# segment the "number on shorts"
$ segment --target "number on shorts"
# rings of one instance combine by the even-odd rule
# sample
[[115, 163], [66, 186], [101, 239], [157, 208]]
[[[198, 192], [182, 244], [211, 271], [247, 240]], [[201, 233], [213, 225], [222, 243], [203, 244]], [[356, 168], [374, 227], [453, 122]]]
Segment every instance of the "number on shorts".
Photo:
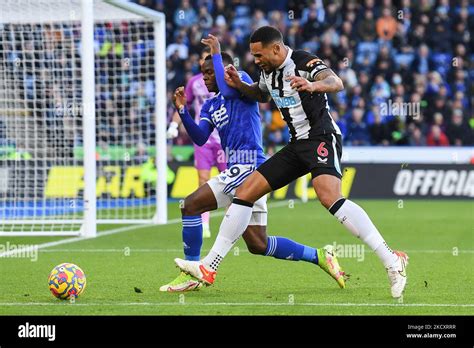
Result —
[[227, 176], [230, 178], [232, 178], [240, 174], [240, 168], [236, 166], [234, 166], [229, 169], [229, 174]]
[[326, 157], [328, 154], [328, 150], [324, 147], [326, 144], [325, 142], [321, 142], [317, 149], [317, 151], [318, 155], [322, 157]]

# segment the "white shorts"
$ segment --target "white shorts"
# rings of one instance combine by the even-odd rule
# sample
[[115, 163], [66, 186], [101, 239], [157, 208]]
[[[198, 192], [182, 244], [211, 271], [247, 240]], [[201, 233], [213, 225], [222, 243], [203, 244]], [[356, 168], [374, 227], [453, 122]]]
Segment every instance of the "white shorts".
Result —
[[[227, 207], [230, 205], [234, 197], [237, 187], [242, 184], [245, 179], [257, 168], [253, 165], [239, 165], [237, 164], [227, 169], [211, 179], [207, 183], [213, 192], [216, 199], [218, 208]], [[267, 196], [265, 195], [254, 203], [251, 219], [249, 225], [267, 226]]]

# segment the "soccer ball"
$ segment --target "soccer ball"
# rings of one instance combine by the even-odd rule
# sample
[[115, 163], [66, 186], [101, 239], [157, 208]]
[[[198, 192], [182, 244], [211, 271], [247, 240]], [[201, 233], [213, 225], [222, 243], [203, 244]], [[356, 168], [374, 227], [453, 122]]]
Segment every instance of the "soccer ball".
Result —
[[70, 263], [63, 263], [53, 268], [49, 276], [48, 282], [51, 293], [56, 297], [60, 299], [64, 299], [77, 298], [84, 290], [86, 286], [86, 278], [84, 272], [77, 265]]

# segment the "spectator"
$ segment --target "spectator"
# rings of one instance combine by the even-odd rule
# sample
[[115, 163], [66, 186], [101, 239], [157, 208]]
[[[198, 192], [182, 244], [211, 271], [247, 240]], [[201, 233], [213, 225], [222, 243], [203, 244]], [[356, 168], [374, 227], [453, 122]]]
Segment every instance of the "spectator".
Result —
[[331, 28], [329, 27], [338, 28], [342, 23], [342, 18], [339, 6], [338, 4], [330, 2], [327, 6], [327, 10], [325, 14], [325, 18], [323, 21], [325, 28]]
[[427, 137], [427, 145], [430, 146], [449, 146], [449, 142], [448, 138], [438, 125], [432, 125], [431, 128], [430, 132]]
[[413, 123], [409, 126], [410, 134], [409, 145], [414, 146], [426, 146], [426, 139], [422, 132], [420, 128]]
[[419, 47], [424, 44], [425, 40], [425, 26], [419, 24], [417, 25], [416, 25], [412, 31], [408, 33], [408, 42], [406, 43], [412, 47]]
[[367, 127], [363, 119], [363, 110], [357, 108], [352, 111], [352, 122], [350, 122], [347, 132], [346, 141], [349, 144], [355, 146], [368, 145], [370, 144], [369, 139], [369, 132]]
[[307, 41], [311, 40], [313, 37], [318, 36], [320, 35], [323, 29], [323, 24], [318, 20], [317, 15], [317, 10], [313, 9], [309, 11], [308, 18], [306, 22], [302, 21], [304, 23], [303, 28], [302, 35], [303, 33], [303, 38]]
[[472, 129], [470, 129], [469, 125], [464, 122], [462, 110], [456, 109], [453, 113], [452, 117], [451, 122], [448, 126], [446, 132], [448, 138], [451, 145], [456, 146], [460, 146], [471, 145], [473, 142], [474, 134]]
[[360, 38], [364, 41], [374, 41], [376, 37], [375, 23], [373, 14], [373, 10], [367, 9], [364, 13], [364, 17], [359, 23], [357, 26], [357, 32]]
[[382, 12], [382, 17], [379, 18], [376, 23], [376, 31], [380, 39], [387, 41], [391, 41], [394, 36], [397, 30], [397, 22], [394, 17], [393, 17], [389, 8], [384, 8]]
[[357, 86], [357, 77], [355, 71], [348, 66], [348, 65], [349, 64], [344, 61], [339, 61], [338, 65], [339, 77], [343, 80], [344, 84], [344, 86], [350, 90]]
[[427, 45], [426, 44], [422, 44], [418, 49], [418, 53], [414, 60], [412, 64], [412, 70], [420, 74], [427, 74], [429, 71], [434, 69], [433, 63], [429, 57], [429, 49]]
[[385, 100], [389, 98], [391, 94], [390, 87], [389, 85], [382, 75], [377, 75], [375, 78], [375, 82], [372, 87], [370, 92], [372, 98], [372, 102], [374, 105], [378, 105], [385, 102]]
[[182, 0], [181, 5], [175, 12], [174, 15], [174, 22], [177, 26], [181, 28], [185, 28], [190, 26], [198, 22], [198, 17], [195, 11], [191, 6], [189, 0]]
[[[201, 49], [200, 39], [209, 31], [219, 37], [223, 50], [232, 51], [238, 60], [240, 69], [247, 71], [254, 80], [258, 80], [260, 72], [248, 50], [248, 35], [258, 27], [269, 24], [282, 30], [285, 42], [292, 47], [316, 54], [344, 80], [345, 90], [335, 95], [327, 95], [333, 117], [342, 129], [347, 128], [349, 144], [353, 135], [349, 130], [353, 126], [356, 134], [365, 123], [368, 136], [367, 144], [398, 145], [414, 144], [422, 146], [435, 125], [450, 136], [458, 119], [450, 114], [452, 110], [461, 109], [466, 116], [472, 114], [471, 81], [474, 76], [471, 65], [473, 21], [470, 15], [471, 8], [466, 1], [454, 5], [445, 0], [416, 2], [404, 0], [398, 2], [366, 0], [362, 2], [325, 2], [321, 0], [308, 1], [308, 5], [301, 1], [283, 0], [267, 3], [262, 0], [183, 0], [178, 5], [162, 6], [167, 16], [167, 60], [168, 91], [185, 83], [188, 77], [199, 70], [196, 58]], [[285, 141], [284, 131], [265, 131], [264, 143], [278, 145]], [[400, 105], [399, 110], [390, 110], [397, 117], [378, 115], [381, 103], [388, 104], [389, 100]], [[98, 47], [104, 47], [104, 42], [112, 42], [109, 32], [116, 29], [113, 25], [100, 28]], [[126, 71], [99, 77], [116, 83], [117, 75], [129, 80], [129, 85], [134, 86], [134, 76]], [[110, 46], [104, 61], [129, 55], [127, 50]], [[37, 77], [29, 72], [25, 89], [34, 101], [34, 90]], [[403, 106], [405, 101], [416, 107], [416, 114], [407, 113]], [[358, 123], [352, 120], [357, 108], [366, 116]], [[275, 121], [270, 117], [263, 117], [264, 129]], [[403, 19], [398, 21], [394, 14], [398, 10], [403, 11]], [[155, 2], [150, 0], [135, 0], [153, 7]], [[13, 63], [16, 54], [12, 48], [11, 59]], [[133, 71], [140, 75], [139, 67], [134, 66]], [[46, 40], [46, 45], [53, 45], [54, 40]], [[179, 137], [174, 143], [184, 143]], [[175, 18], [180, 14], [188, 19]], [[185, 143], [190, 139], [183, 137]]]
[[267, 18], [266, 20], [265, 15], [263, 11], [259, 9], [256, 9], [253, 16], [252, 21], [252, 31], [253, 31], [263, 26], [265, 26], [269, 24]]
[[380, 49], [380, 50], [375, 63], [374, 74], [386, 76], [389, 80], [392, 76], [393, 72], [395, 68], [395, 64], [391, 56], [390, 55], [390, 51], [388, 46], [387, 45], [383, 45]]
[[175, 43], [168, 45], [166, 53], [166, 57], [169, 59], [172, 55], [176, 53], [179, 58], [179, 59], [186, 60], [188, 57], [189, 50], [187, 45], [184, 42], [184, 35], [180, 34], [177, 38]]
[[204, 33], [207, 33], [212, 27], [213, 23], [213, 19], [211, 15], [209, 13], [207, 7], [201, 7], [199, 10], [199, 20], [198, 18], [199, 27], [203, 29]]
[[433, 124], [436, 125], [444, 132], [445, 130], [443, 115], [440, 113], [435, 113], [433, 119]]
[[433, 34], [429, 36], [430, 45], [436, 52], [448, 52], [451, 48], [451, 27], [449, 19], [447, 15], [447, 11], [445, 7], [439, 6], [436, 11], [436, 14], [433, 19], [431, 26], [430, 32]]
[[332, 109], [330, 113], [332, 118], [339, 128], [341, 132], [343, 139], [344, 139], [347, 133], [347, 126], [345, 120], [340, 118], [339, 115], [338, 111]]
[[426, 117], [425, 121], [428, 123], [433, 123], [434, 121], [434, 116], [436, 113], [440, 113], [444, 117], [449, 118], [450, 116], [450, 111], [445, 99], [443, 98], [438, 98], [434, 97], [434, 102], [430, 103], [431, 107], [427, 110]]
[[381, 145], [385, 146], [390, 145], [390, 134], [387, 125], [383, 123], [381, 118], [380, 113], [374, 113], [374, 121], [369, 127], [369, 131], [371, 139], [371, 145]]

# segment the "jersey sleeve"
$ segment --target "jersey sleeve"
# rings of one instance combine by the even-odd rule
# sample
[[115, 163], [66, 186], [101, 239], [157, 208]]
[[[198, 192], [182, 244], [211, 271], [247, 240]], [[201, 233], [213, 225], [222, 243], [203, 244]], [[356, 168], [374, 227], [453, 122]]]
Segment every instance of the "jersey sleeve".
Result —
[[240, 75], [242, 81], [248, 83], [248, 84], [252, 84], [253, 82], [252, 78], [249, 75], [249, 74], [244, 71], [239, 71], [239, 75]]
[[212, 127], [213, 129], [215, 126], [213, 122], [212, 119], [210, 112], [210, 108], [211, 104], [209, 101], [210, 100], [206, 100], [203, 105], [201, 109], [200, 118], [201, 121], [205, 121], [209, 123]]
[[266, 85], [263, 70], [260, 74], [260, 76], [258, 84], [259, 89], [263, 92], [268, 93], [269, 93], [269, 91]]
[[296, 67], [300, 75], [310, 81], [314, 81], [316, 76], [321, 72], [329, 69], [322, 59], [312, 54], [302, 50], [294, 51], [294, 56], [293, 60], [295, 61]]

